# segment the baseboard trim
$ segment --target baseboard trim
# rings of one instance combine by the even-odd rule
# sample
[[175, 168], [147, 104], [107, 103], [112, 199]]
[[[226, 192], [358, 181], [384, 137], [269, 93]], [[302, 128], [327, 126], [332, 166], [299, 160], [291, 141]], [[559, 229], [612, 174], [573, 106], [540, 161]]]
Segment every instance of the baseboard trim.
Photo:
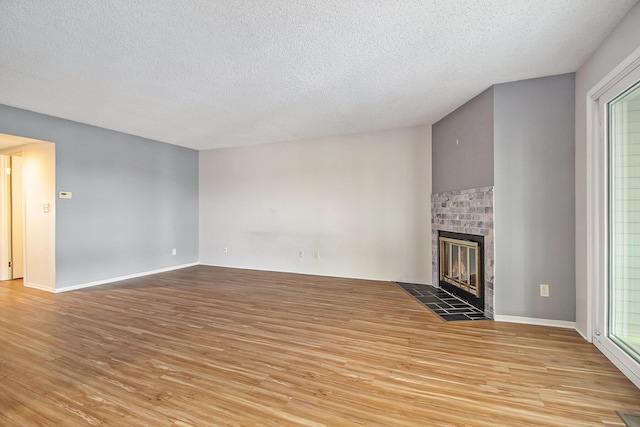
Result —
[[516, 316], [500, 315], [495, 315], [494, 318], [495, 321], [505, 322], [526, 324], [543, 326], [547, 326], [571, 329], [575, 330], [576, 326], [575, 322], [569, 321], [556, 320], [525, 317]]
[[55, 293], [59, 293], [71, 291], [85, 288], [92, 287], [115, 282], [125, 280], [146, 276], [180, 269], [195, 266], [200, 264], [197, 262], [185, 264], [149, 271], [123, 276], [97, 281], [81, 284], [69, 286], [61, 288], [55, 290]]
[[23, 282], [23, 286], [26, 287], [35, 289], [52, 293], [55, 293], [55, 290], [47, 286], [29, 282]]
[[592, 343], [593, 341], [587, 337], [587, 335], [581, 331], [581, 330], [577, 328], [577, 325], [576, 328], [575, 328], [579, 335], [580, 335], [587, 341]]

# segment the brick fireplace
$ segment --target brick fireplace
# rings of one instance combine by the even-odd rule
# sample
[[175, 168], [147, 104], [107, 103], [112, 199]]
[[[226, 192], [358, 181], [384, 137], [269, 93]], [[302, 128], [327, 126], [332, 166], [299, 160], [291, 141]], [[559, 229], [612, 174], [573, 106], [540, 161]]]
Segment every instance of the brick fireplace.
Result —
[[[483, 282], [477, 282], [476, 286], [480, 288], [484, 302], [484, 312], [486, 317], [493, 318], [494, 312], [493, 286], [494, 274], [494, 223], [493, 200], [493, 186], [437, 193], [431, 195], [432, 233], [433, 285], [441, 285], [441, 262], [439, 257], [441, 242], [439, 238], [440, 232], [460, 233], [468, 236], [465, 240], [482, 240], [483, 245], [482, 265], [477, 266], [484, 278]], [[471, 288], [471, 280], [467, 279], [461, 284], [451, 283], [459, 288], [463, 288], [466, 282]], [[457, 244], [458, 248], [466, 247], [466, 253], [472, 253], [469, 245]], [[476, 292], [476, 288], [472, 288], [471, 292]], [[477, 236], [482, 239], [476, 239], [472, 236]]]

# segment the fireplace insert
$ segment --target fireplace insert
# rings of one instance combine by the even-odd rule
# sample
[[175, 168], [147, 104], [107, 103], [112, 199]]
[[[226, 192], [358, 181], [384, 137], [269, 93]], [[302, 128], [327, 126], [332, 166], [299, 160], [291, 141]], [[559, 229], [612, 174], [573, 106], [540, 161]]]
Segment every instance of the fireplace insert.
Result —
[[484, 311], [484, 287], [483, 264], [484, 260], [483, 247], [484, 240], [482, 236], [450, 232], [441, 230], [438, 234], [439, 270], [439, 283], [440, 287], [468, 302], [475, 307]]

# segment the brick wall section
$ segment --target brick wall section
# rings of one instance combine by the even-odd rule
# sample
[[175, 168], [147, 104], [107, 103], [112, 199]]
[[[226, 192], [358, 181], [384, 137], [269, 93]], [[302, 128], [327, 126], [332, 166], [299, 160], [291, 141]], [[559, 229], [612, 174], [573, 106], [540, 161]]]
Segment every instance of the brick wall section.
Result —
[[484, 275], [485, 315], [493, 319], [494, 311], [494, 229], [494, 187], [482, 187], [471, 189], [459, 190], [432, 194], [431, 199], [432, 227], [433, 279], [433, 284], [438, 286], [439, 282], [438, 235], [439, 230], [484, 236]]

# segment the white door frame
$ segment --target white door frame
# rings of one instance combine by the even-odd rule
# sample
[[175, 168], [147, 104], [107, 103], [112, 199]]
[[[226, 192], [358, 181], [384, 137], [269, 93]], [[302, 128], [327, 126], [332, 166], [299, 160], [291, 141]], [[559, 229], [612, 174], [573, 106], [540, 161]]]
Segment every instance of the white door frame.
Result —
[[[12, 227], [13, 219], [13, 193], [8, 189], [14, 178], [15, 171], [12, 165], [11, 175], [10, 179], [4, 170], [11, 165], [10, 158], [22, 155], [23, 146], [19, 146], [4, 150], [0, 150], [0, 184], [3, 188], [2, 195], [2, 200], [0, 200], [0, 225], [3, 229], [2, 236], [0, 243], [0, 280], [9, 280], [15, 277], [14, 270], [8, 267], [9, 261], [15, 261], [15, 254], [10, 256], [14, 249], [8, 236], [13, 236], [13, 231]], [[24, 246], [25, 229], [24, 224], [25, 219], [24, 206], [24, 184], [21, 176], [20, 180], [22, 184], [22, 192], [19, 198], [21, 205], [19, 209], [21, 216], [22, 229], [21, 230], [22, 250], [20, 255], [22, 262], [22, 273], [19, 277], [24, 278], [26, 250]]]
[[599, 348], [636, 386], [640, 388], [640, 370], [638, 364], [616, 346], [607, 336], [607, 331], [603, 327], [606, 310], [607, 262], [607, 180], [608, 176], [605, 137], [605, 115], [600, 109], [600, 100], [616, 86], [636, 70], [640, 70], [640, 47], [616, 67], [587, 93], [587, 163], [586, 167], [587, 179], [587, 228], [586, 232], [587, 250], [587, 325], [586, 338]]
[[11, 278], [10, 271], [8, 264], [10, 260], [10, 250], [11, 250], [8, 237], [10, 233], [9, 208], [10, 204], [9, 197], [9, 191], [8, 187], [10, 182], [6, 173], [5, 169], [9, 167], [9, 156], [0, 153], [0, 185], [1, 189], [0, 193], [2, 198], [0, 201], [0, 226], [2, 230], [0, 234], [2, 237], [0, 240], [0, 280], [8, 280]]

